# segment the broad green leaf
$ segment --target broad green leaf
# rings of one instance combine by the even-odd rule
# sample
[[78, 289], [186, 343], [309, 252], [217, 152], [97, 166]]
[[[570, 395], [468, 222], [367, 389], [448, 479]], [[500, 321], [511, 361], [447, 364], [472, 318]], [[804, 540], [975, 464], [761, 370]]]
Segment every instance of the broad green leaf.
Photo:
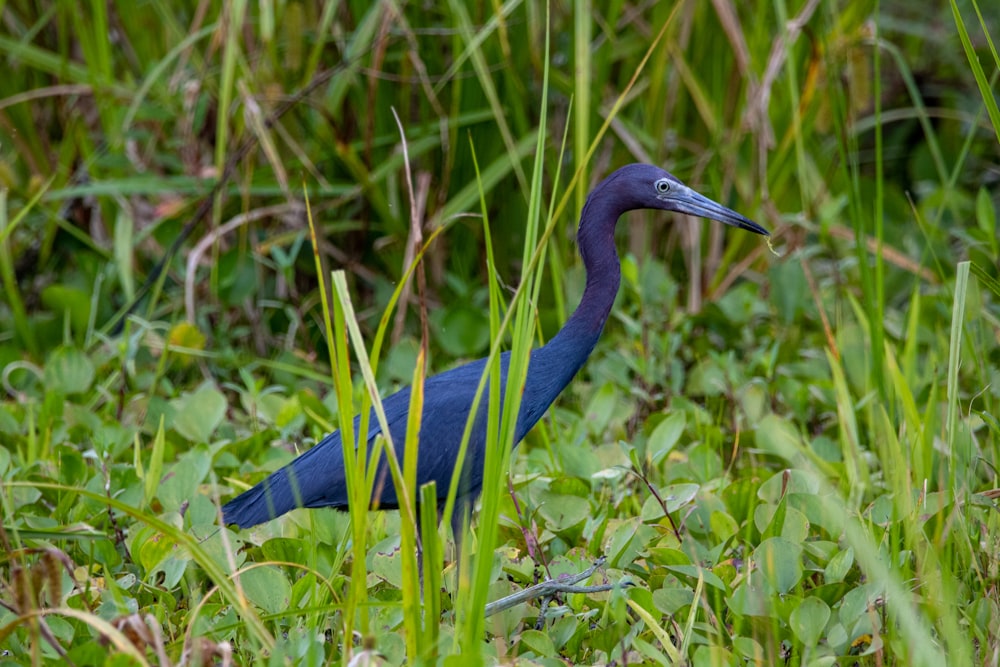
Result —
[[369, 556], [371, 563], [371, 573], [383, 581], [398, 589], [402, 588], [403, 581], [402, 564], [398, 537], [392, 537], [382, 542], [370, 551]]
[[[175, 588], [184, 574], [191, 559], [185, 555], [180, 549], [175, 549], [147, 573], [147, 578], [151, 579], [155, 576], [158, 583], [168, 590]], [[162, 574], [162, 578], [158, 576]]]
[[61, 394], [66, 395], [78, 394], [86, 391], [90, 388], [95, 376], [95, 368], [90, 358], [81, 351], [73, 347], [64, 346], [55, 349], [49, 358], [45, 366], [45, 380], [48, 388]]
[[533, 652], [542, 657], [553, 657], [556, 653], [556, 649], [551, 637], [547, 632], [543, 632], [536, 630], [527, 630], [521, 633], [521, 640], [522, 648]]
[[208, 478], [208, 473], [211, 468], [211, 458], [208, 452], [200, 448], [188, 451], [181, 455], [175, 464], [168, 466], [167, 471], [163, 476], [156, 491], [156, 496], [160, 501], [165, 511], [179, 511], [193, 499], [199, 487]]
[[838, 583], [844, 581], [854, 564], [854, 552], [852, 547], [848, 547], [833, 556], [827, 565], [824, 572], [824, 581], [827, 583]]
[[758, 568], [766, 579], [777, 592], [784, 595], [788, 593], [798, 584], [802, 577], [801, 546], [782, 537], [772, 537], [762, 542], [753, 552], [753, 558]]
[[609, 567], [619, 567], [629, 564], [643, 545], [634, 544], [639, 532], [639, 518], [617, 522], [614, 528], [610, 533], [610, 539], [607, 550]]
[[745, 581], [735, 588], [732, 595], [727, 600], [727, 607], [735, 613], [741, 616], [772, 617], [771, 597], [763, 590], [762, 585], [753, 586]]
[[724, 464], [716, 448], [703, 442], [689, 449], [687, 466], [690, 471], [690, 479], [702, 483], [707, 483], [717, 479], [723, 475]]
[[464, 301], [445, 309], [433, 318], [437, 330], [435, 340], [448, 354], [454, 357], [466, 357], [480, 354], [484, 351], [489, 343], [489, 322], [486, 314], [480, 310], [470, 307]]
[[286, 427], [298, 418], [303, 418], [302, 409], [297, 396], [286, 397], [276, 393], [269, 393], [259, 397], [256, 403], [260, 415], [266, 419], [265, 423], [269, 423], [281, 428]]
[[669, 615], [677, 614], [682, 609], [692, 603], [694, 599], [692, 589], [688, 587], [672, 587], [670, 588], [662, 588], [655, 590], [652, 594], [653, 602], [661, 613]]
[[686, 392], [688, 397], [715, 396], [723, 394], [727, 387], [727, 381], [723, 370], [715, 359], [703, 359], [696, 364], [689, 374]]
[[844, 595], [838, 613], [838, 618], [845, 628], [852, 629], [862, 617], [868, 615], [870, 607], [883, 595], [884, 591], [882, 585], [878, 583], [870, 582], [852, 589]]
[[790, 619], [790, 626], [802, 643], [808, 647], [816, 646], [822, 636], [831, 615], [830, 608], [821, 600], [814, 597], [807, 597], [802, 602], [792, 613]]
[[846, 517], [842, 504], [834, 497], [807, 493], [788, 493], [787, 500], [789, 507], [801, 512], [810, 524], [820, 527], [825, 530], [829, 536], [835, 537], [841, 535]]
[[794, 493], [817, 494], [820, 488], [819, 481], [811, 472], [797, 469], [781, 470], [772, 475], [758, 487], [757, 495], [762, 500], [772, 503], [777, 503], [784, 495]]
[[673, 484], [660, 488], [660, 496], [666, 503], [668, 512], [674, 512], [690, 503], [696, 496], [700, 488], [699, 484]]
[[668, 566], [677, 565], [690, 565], [692, 562], [690, 556], [680, 549], [669, 547], [658, 546], [647, 549], [648, 557], [653, 564]]
[[226, 400], [222, 393], [212, 385], [206, 383], [194, 391], [170, 402], [176, 413], [172, 425], [179, 434], [194, 443], [204, 443], [208, 442], [212, 434], [222, 421], [226, 411]]
[[605, 383], [598, 391], [594, 393], [585, 411], [585, 417], [587, 426], [591, 433], [600, 434], [606, 430], [618, 406], [618, 389], [611, 383]]
[[240, 582], [247, 598], [255, 605], [268, 613], [275, 614], [288, 611], [288, 607], [291, 595], [291, 586], [286, 576], [277, 566], [261, 566], [244, 571], [240, 576]]
[[146, 528], [141, 530], [140, 534], [133, 542], [131, 552], [136, 560], [145, 571], [147, 575], [153, 572], [162, 561], [173, 552], [177, 545], [168, 535]]
[[668, 567], [669, 571], [682, 577], [680, 578], [688, 577], [692, 583], [696, 583], [700, 578], [703, 579], [705, 585], [710, 586], [722, 591], [728, 591], [726, 584], [713, 572], [698, 565], [680, 565]]
[[825, 656], [818, 656], [811, 659], [806, 667], [835, 667], [838, 663], [838, 656], [827, 655]]
[[808, 537], [810, 525], [804, 514], [782, 501], [777, 507], [768, 505], [761, 505], [757, 507], [755, 521], [762, 534], [762, 538], [777, 537], [782, 537], [792, 542], [800, 543]]
[[713, 534], [719, 542], [723, 542], [739, 531], [739, 524], [729, 514], [719, 511], [713, 511], [710, 516], [709, 523], [711, 530]]
[[750, 637], [742, 637], [736, 637], [733, 641], [733, 646], [737, 653], [752, 664], [766, 664], [764, 650], [760, 643]]
[[686, 417], [684, 412], [678, 411], [671, 414], [658, 424], [650, 435], [647, 445], [647, 451], [654, 465], [658, 465], [674, 448], [679, 440], [686, 425]]
[[588, 499], [573, 495], [557, 494], [545, 494], [543, 501], [539, 508], [539, 512], [546, 521], [548, 529], [556, 533], [577, 526], [588, 518], [591, 514], [591, 505]]
[[295, 562], [303, 562], [306, 557], [307, 549], [307, 541], [300, 539], [284, 538], [280, 537], [267, 540], [261, 547], [261, 553], [265, 560]]
[[728, 589], [730, 590], [742, 568], [738, 569], [737, 565], [741, 565], [738, 559], [728, 559], [714, 565], [711, 569], [712, 573], [719, 578]]
[[692, 663], [692, 667], [714, 667], [718, 665], [728, 665], [733, 664], [733, 657], [730, 651], [723, 646], [716, 644], [710, 645], [700, 645], [695, 649]]

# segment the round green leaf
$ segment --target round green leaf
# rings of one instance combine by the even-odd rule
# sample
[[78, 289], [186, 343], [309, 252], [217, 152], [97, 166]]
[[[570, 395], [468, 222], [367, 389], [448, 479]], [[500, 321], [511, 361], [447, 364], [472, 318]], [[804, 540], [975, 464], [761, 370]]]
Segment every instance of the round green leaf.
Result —
[[830, 608], [820, 599], [813, 597], [807, 597], [802, 602], [791, 614], [790, 625], [795, 634], [806, 647], [814, 647], [822, 636], [831, 615]]
[[206, 479], [211, 468], [211, 458], [208, 452], [200, 448], [191, 450], [181, 455], [175, 463], [166, 467], [166, 471], [155, 488], [155, 495], [160, 501], [164, 511], [178, 511], [196, 495], [198, 487]]
[[90, 359], [81, 351], [75, 348], [63, 346], [54, 350], [45, 366], [45, 380], [48, 388], [62, 394], [67, 395], [85, 392], [90, 388], [95, 376], [95, 368]]
[[682, 609], [690, 605], [694, 599], [694, 594], [691, 588], [683, 587], [685, 588], [661, 588], [653, 591], [652, 596], [653, 602], [659, 612], [669, 615], [677, 614]]
[[549, 634], [534, 630], [526, 630], [521, 635], [521, 641], [522, 647], [542, 657], [551, 657], [555, 655], [556, 651], [554, 644]]
[[786, 594], [796, 586], [802, 577], [801, 546], [782, 537], [773, 537], [764, 541], [755, 549], [753, 557], [759, 569], [771, 586], [781, 594]]
[[402, 589], [403, 583], [402, 561], [398, 537], [390, 537], [373, 547], [369, 555], [371, 562], [371, 572], [379, 579], [398, 589]]
[[876, 583], [870, 582], [847, 591], [842, 600], [838, 613], [839, 618], [844, 627], [850, 629], [863, 617], [868, 618], [869, 610], [883, 594], [884, 590], [882, 586]]
[[747, 660], [754, 664], [765, 664], [765, 653], [763, 647], [757, 641], [750, 637], [736, 637], [733, 641], [733, 646], [737, 653]]
[[837, 583], [843, 581], [852, 567], [854, 562], [853, 548], [849, 547], [848, 548], [835, 554], [830, 560], [825, 568], [824, 579], [825, 583]]
[[689, 375], [686, 391], [686, 395], [696, 397], [721, 395], [727, 387], [727, 383], [724, 371], [714, 359], [703, 359], [694, 366]]
[[722, 511], [712, 511], [709, 520], [709, 525], [712, 532], [719, 543], [724, 542], [739, 531], [739, 525], [733, 517]]
[[269, 613], [276, 613], [287, 611], [291, 594], [291, 587], [287, 579], [278, 567], [270, 566], [264, 566], [247, 570], [241, 576], [241, 583], [245, 594], [253, 604]]
[[146, 570], [146, 575], [150, 574], [173, 552], [176, 547], [175, 541], [163, 533], [156, 532], [146, 529], [136, 541], [139, 546], [138, 550], [133, 543], [132, 552], [133, 556], [140, 566]]
[[539, 508], [539, 513], [546, 521], [546, 528], [551, 531], [557, 533], [575, 527], [587, 519], [592, 514], [589, 500], [574, 495], [558, 494], [545, 494], [544, 501]]
[[818, 494], [820, 490], [818, 477], [809, 471], [793, 469], [776, 472], [760, 485], [757, 491], [757, 497], [765, 502], [776, 503], [785, 495], [796, 493], [805, 494]]
[[207, 442], [224, 417], [226, 409], [226, 400], [222, 393], [210, 384], [205, 384], [194, 392], [183, 396], [171, 402], [175, 412], [173, 426], [180, 435], [193, 442]]

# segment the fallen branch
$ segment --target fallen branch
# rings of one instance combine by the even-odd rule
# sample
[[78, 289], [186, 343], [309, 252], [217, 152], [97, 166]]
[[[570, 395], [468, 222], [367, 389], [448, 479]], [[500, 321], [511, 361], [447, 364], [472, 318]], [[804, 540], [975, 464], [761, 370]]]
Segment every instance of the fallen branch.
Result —
[[584, 572], [574, 575], [561, 575], [555, 579], [549, 579], [523, 590], [487, 604], [485, 610], [486, 617], [539, 597], [546, 597], [561, 593], [571, 594], [580, 593], [584, 594], [609, 591], [619, 587], [630, 586], [632, 582], [626, 579], [615, 583], [603, 584], [591, 586], [576, 586], [578, 582], [586, 580], [599, 568], [605, 564], [606, 559], [602, 556], [589, 568]]

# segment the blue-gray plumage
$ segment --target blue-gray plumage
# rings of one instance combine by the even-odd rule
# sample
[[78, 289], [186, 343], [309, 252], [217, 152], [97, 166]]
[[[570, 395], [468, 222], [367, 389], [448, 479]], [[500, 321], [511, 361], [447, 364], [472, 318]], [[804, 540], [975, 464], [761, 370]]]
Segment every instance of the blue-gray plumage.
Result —
[[[595, 346], [609, 314], [620, 284], [620, 264], [614, 241], [615, 223], [624, 212], [637, 209], [660, 209], [709, 218], [766, 236], [768, 232], [755, 222], [691, 190], [668, 172], [651, 165], [633, 164], [618, 169], [599, 184], [589, 196], [583, 209], [578, 232], [578, 245], [586, 271], [587, 282], [580, 304], [561, 330], [547, 344], [532, 351], [514, 441], [518, 444], [582, 367]], [[346, 507], [348, 502], [340, 432], [336, 431], [283, 468], [222, 507], [224, 523], [246, 528], [280, 516], [297, 507]], [[437, 483], [439, 505], [445, 502], [472, 400], [486, 361], [481, 359], [426, 379], [417, 476], [418, 486], [433, 480]], [[460, 493], [460, 503], [474, 501], [482, 486], [487, 398], [483, 398], [472, 433]], [[393, 442], [402, 461], [411, 389], [405, 388], [382, 401]], [[399, 507], [391, 478], [380, 470], [384, 483], [377, 484], [371, 506], [385, 509]], [[505, 384], [510, 353], [503, 353], [501, 360], [501, 384]], [[369, 442], [381, 431], [374, 415], [370, 416]]]

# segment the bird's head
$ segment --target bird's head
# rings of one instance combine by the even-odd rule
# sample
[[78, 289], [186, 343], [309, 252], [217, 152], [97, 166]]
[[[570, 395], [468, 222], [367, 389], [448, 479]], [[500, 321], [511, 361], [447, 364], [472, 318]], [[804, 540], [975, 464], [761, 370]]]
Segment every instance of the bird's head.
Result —
[[644, 209], [656, 209], [678, 212], [710, 219], [767, 236], [769, 232], [758, 224], [738, 213], [704, 196], [687, 186], [667, 171], [655, 166], [643, 164], [631, 164], [617, 170], [605, 182], [608, 196], [612, 197], [624, 205], [623, 210]]

